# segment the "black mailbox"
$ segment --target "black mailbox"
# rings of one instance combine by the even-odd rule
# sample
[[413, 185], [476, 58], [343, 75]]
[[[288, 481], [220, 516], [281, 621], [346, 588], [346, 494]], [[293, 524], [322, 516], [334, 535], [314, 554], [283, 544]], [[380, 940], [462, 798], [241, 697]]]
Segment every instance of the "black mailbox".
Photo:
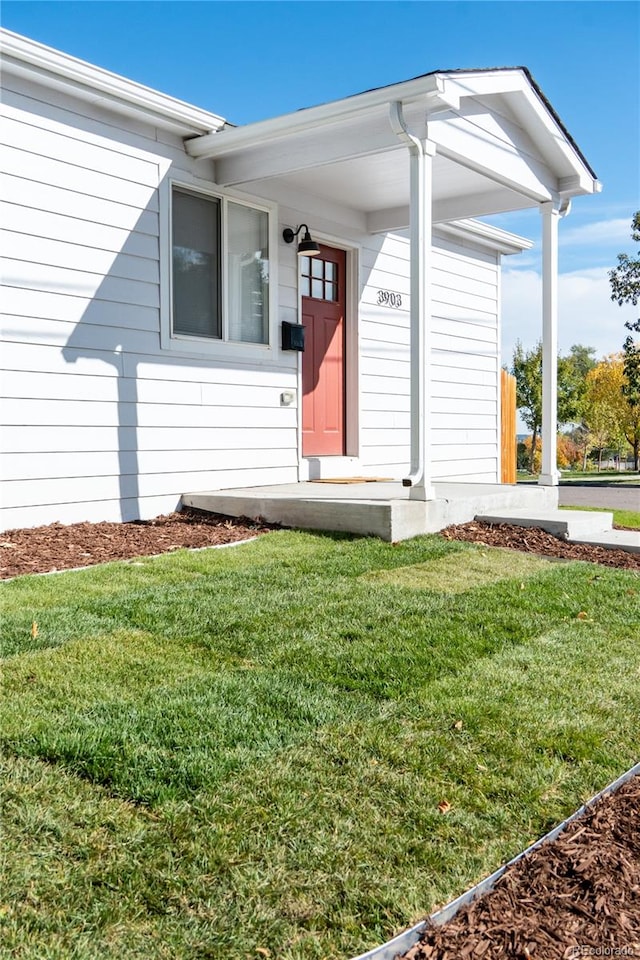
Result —
[[303, 325], [282, 321], [282, 350], [304, 351], [305, 347], [305, 329]]

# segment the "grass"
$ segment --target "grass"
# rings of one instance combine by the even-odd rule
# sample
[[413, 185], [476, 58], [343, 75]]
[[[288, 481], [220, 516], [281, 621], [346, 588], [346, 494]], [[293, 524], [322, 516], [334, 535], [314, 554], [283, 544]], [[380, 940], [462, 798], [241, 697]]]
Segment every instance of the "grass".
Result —
[[[374, 946], [465, 889], [549, 829], [636, 760], [640, 682], [640, 580], [634, 572], [547, 561], [427, 536], [395, 546], [375, 540], [282, 531], [232, 551], [190, 552], [47, 577], [25, 577], [3, 585], [4, 696], [2, 706], [4, 869], [0, 930], [3, 954], [25, 960], [199, 958], [347, 958]], [[437, 808], [443, 799], [452, 806], [446, 815]]]
[[597, 470], [582, 471], [566, 470], [562, 472], [562, 481], [578, 481], [581, 483], [587, 481], [612, 483], [617, 484], [636, 484], [640, 483], [640, 474], [632, 471], [603, 470], [598, 472]]
[[[632, 471], [604, 470], [599, 472], [593, 469], [588, 471], [568, 470], [561, 471], [561, 483], [577, 482], [581, 484], [588, 482], [611, 484], [636, 485], [640, 484], [640, 474]], [[525, 470], [517, 470], [517, 482], [524, 482], [533, 483], [538, 481], [538, 474], [533, 474]]]
[[625, 510], [606, 507], [593, 507], [587, 506], [567, 505], [560, 508], [561, 509], [600, 512], [611, 512], [613, 515], [613, 524], [619, 526], [634, 529], [640, 529], [640, 511]]

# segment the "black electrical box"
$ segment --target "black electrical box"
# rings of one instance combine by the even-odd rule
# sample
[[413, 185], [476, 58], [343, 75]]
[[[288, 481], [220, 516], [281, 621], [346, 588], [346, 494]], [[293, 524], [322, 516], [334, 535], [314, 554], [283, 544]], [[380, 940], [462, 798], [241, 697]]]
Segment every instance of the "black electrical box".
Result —
[[303, 325], [282, 321], [282, 350], [304, 351], [305, 347], [305, 329]]

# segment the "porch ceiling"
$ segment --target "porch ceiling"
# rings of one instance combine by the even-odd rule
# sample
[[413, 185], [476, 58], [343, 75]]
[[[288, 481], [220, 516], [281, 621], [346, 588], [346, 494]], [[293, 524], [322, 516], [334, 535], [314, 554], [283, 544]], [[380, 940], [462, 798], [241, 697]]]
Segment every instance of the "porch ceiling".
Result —
[[[409, 226], [409, 156], [405, 147], [399, 146], [385, 152], [346, 160], [289, 174], [284, 178], [274, 178], [271, 182], [315, 196], [322, 200], [357, 210], [366, 215], [368, 232], [375, 233], [391, 229], [401, 229]], [[433, 220], [439, 222], [488, 215], [532, 206], [535, 202], [512, 189], [442, 156], [435, 156], [434, 163]], [[262, 180], [244, 186], [260, 193]]]

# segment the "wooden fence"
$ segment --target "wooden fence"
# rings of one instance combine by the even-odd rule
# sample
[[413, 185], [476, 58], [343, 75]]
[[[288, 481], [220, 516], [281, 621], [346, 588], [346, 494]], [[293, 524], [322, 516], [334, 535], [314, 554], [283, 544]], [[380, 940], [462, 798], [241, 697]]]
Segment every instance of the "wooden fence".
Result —
[[516, 384], [515, 377], [502, 369], [501, 374], [501, 483], [512, 484], [516, 482], [517, 439], [516, 434]]

